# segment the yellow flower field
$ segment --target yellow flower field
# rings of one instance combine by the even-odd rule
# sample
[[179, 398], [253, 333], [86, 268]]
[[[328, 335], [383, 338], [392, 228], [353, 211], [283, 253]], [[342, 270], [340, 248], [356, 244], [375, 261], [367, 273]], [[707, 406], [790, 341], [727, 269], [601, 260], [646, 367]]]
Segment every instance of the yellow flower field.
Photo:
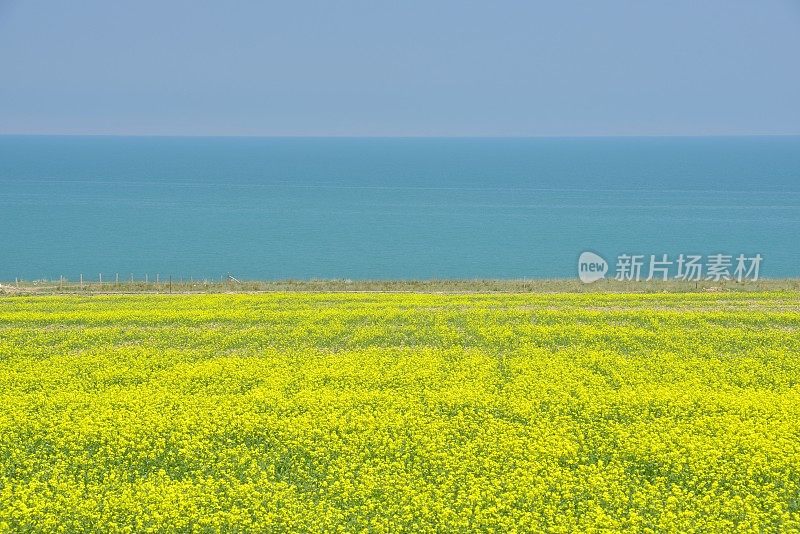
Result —
[[778, 292], [749, 294], [509, 294], [481, 295], [288, 293], [240, 295], [17, 296], [0, 299], [0, 531], [338, 531], [407, 532], [496, 531], [774, 532], [800, 530], [800, 294]]

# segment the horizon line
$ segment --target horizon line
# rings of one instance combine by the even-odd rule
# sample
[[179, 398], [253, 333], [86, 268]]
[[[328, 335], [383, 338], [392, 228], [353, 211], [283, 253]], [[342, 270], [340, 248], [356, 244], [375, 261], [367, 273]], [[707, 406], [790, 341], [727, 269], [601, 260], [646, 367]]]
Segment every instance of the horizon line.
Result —
[[98, 137], [121, 138], [211, 138], [220, 139], [225, 138], [240, 139], [602, 139], [625, 138], [743, 138], [800, 137], [800, 132], [795, 133], [748, 133], [726, 134], [595, 134], [559, 135], [431, 135], [300, 135], [244, 134], [150, 134], [128, 133], [0, 133], [0, 137]]

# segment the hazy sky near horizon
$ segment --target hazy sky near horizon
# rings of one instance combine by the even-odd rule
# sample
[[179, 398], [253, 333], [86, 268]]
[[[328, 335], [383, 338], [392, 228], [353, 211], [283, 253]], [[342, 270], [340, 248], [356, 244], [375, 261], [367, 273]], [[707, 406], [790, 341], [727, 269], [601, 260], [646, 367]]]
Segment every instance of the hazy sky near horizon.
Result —
[[462, 0], [426, 1], [265, 1], [139, 0], [135, 2], [30, 0], [0, 0], [0, 134], [33, 134], [438, 136], [709, 135], [800, 134], [800, 0], [677, 0], [662, 2], [638, 0], [596, 0], [475, 2]]

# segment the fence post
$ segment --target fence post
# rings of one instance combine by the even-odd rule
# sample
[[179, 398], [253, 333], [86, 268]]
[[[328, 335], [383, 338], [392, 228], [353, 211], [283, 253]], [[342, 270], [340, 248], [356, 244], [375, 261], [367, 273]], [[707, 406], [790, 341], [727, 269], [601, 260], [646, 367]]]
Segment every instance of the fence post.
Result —
[[83, 289], [83, 276], [81, 272], [80, 277], [80, 288]]
[[169, 278], [169, 292], [171, 295], [172, 291], [172, 275], [170, 275]]

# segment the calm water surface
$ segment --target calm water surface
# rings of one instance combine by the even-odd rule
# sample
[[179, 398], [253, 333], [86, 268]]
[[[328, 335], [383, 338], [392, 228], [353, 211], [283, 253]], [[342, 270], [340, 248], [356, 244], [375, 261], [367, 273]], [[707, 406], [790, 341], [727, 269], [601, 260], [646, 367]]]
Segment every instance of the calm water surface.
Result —
[[621, 253], [649, 254], [763, 254], [762, 276], [774, 277], [800, 276], [800, 137], [724, 138], [466, 139], [348, 139], [33, 137], [0, 136], [0, 280], [69, 277], [153, 276], [216, 277], [228, 273], [240, 278], [530, 278], [575, 277], [577, 256], [588, 248], [613, 261]]

